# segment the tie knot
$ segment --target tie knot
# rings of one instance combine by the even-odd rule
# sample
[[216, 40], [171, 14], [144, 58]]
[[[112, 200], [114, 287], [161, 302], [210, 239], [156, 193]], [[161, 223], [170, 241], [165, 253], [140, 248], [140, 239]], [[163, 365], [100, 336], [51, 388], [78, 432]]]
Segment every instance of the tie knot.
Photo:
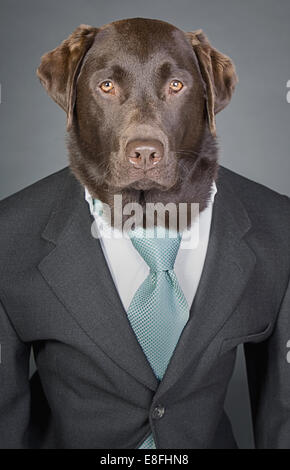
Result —
[[[133, 245], [142, 257], [152, 271], [162, 271], [173, 270], [181, 239], [181, 235], [176, 232], [165, 231], [165, 237], [158, 237], [156, 233], [154, 237], [152, 237], [152, 232], [141, 229], [139, 229], [130, 237]], [[150, 235], [150, 237], [145, 235]]]

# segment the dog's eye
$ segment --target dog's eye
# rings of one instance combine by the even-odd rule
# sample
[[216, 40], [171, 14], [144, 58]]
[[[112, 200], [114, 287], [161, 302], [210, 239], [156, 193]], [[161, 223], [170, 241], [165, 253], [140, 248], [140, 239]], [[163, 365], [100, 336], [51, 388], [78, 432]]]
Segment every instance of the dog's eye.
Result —
[[175, 92], [179, 92], [183, 87], [183, 85], [181, 81], [177, 80], [172, 80], [169, 86], [171, 91], [177, 93]]
[[105, 81], [100, 84], [100, 88], [101, 88], [103, 92], [108, 93], [113, 91], [114, 90], [114, 86], [112, 82], [113, 81], [107, 80]]

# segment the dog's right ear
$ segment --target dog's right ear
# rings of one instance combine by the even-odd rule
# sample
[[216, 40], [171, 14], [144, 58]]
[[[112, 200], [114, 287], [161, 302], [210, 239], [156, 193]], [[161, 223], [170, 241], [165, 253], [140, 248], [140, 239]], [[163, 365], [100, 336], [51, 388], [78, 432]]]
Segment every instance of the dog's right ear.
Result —
[[44, 54], [41, 58], [41, 63], [36, 72], [41, 82], [48, 94], [52, 97], [54, 101], [64, 109], [67, 114], [67, 130], [69, 130], [72, 124], [74, 107], [76, 95], [76, 80], [81, 67], [82, 62], [86, 53], [91, 46], [98, 30], [97, 28], [87, 25], [81, 24], [74, 32], [57, 47], [51, 51]]

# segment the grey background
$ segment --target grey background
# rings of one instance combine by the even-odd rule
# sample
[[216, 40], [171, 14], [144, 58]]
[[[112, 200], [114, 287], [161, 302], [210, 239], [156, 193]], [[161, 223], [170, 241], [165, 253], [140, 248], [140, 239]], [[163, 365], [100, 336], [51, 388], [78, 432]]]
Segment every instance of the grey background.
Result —
[[[220, 162], [233, 170], [282, 193], [290, 195], [289, 176], [290, 172], [289, 141], [290, 104], [286, 101], [286, 84], [290, 77], [290, 37], [289, 33], [290, 5], [289, 0], [145, 0], [52, 0], [48, 1], [32, 0], [0, 0], [0, 72], [1, 92], [0, 119], [0, 199], [67, 165], [67, 160], [64, 140], [65, 126], [65, 114], [45, 93], [35, 74], [41, 55], [54, 48], [81, 23], [99, 26], [114, 20], [138, 16], [165, 20], [186, 31], [202, 28], [216, 48], [230, 56], [234, 60], [240, 80], [231, 104], [216, 119], [221, 148]], [[237, 362], [227, 398], [227, 408], [231, 417], [235, 434], [241, 448], [248, 448], [253, 446], [248, 396], [243, 355], [240, 349]]]

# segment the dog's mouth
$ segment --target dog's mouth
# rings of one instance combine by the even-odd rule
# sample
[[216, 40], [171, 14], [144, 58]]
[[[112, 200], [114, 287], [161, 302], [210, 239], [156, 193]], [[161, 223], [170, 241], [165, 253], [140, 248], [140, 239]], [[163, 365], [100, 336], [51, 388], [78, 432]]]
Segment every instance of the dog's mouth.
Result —
[[156, 203], [162, 201], [164, 198], [170, 200], [170, 194], [175, 192], [179, 185], [179, 178], [170, 184], [161, 184], [155, 181], [145, 179], [134, 182], [127, 186], [122, 188], [121, 192], [126, 200], [135, 201], [143, 207], [145, 207], [146, 203]]
[[165, 190], [169, 188], [166, 184], [162, 184], [156, 181], [146, 177], [143, 178], [135, 181], [134, 181], [128, 185], [129, 190], [130, 188], [141, 191], [141, 192], [148, 191], [154, 189]]
[[[139, 171], [128, 171], [124, 173], [118, 175], [118, 178], [113, 178], [111, 181], [115, 187], [119, 186], [122, 191], [130, 190], [143, 191], [166, 191], [171, 189], [177, 182], [180, 176], [174, 161], [174, 163], [171, 164], [154, 171], [141, 172]], [[117, 183], [116, 179], [119, 181]]]

